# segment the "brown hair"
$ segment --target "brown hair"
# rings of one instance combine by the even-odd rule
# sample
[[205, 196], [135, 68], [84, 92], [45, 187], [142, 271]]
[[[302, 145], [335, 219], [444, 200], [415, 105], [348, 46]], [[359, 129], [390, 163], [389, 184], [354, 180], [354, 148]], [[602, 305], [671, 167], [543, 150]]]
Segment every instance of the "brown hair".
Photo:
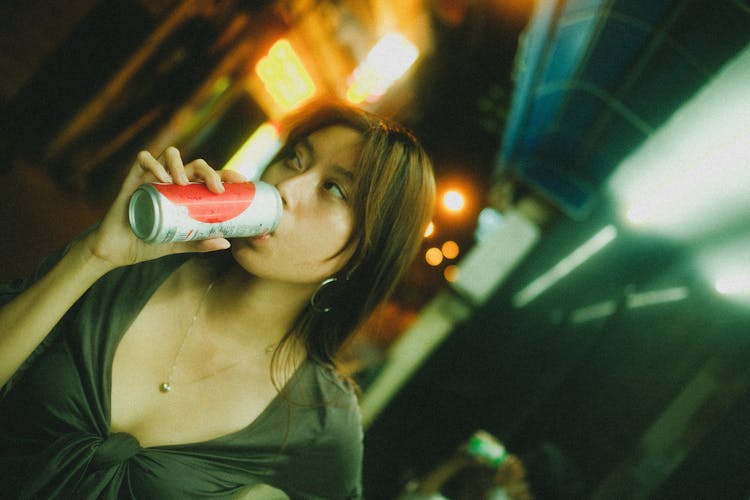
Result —
[[335, 125], [344, 125], [360, 132], [363, 137], [362, 149], [355, 171], [356, 179], [352, 197], [354, 228], [349, 243], [356, 246], [352, 258], [336, 276], [335, 293], [326, 295], [326, 306], [331, 308], [331, 312], [323, 312], [309, 304], [300, 312], [295, 325], [281, 344], [294, 337], [303, 342], [310, 358], [326, 364], [333, 364], [336, 353], [353, 332], [394, 289], [412, 262], [419, 248], [425, 229], [431, 218], [435, 193], [435, 182], [431, 163], [422, 147], [412, 133], [402, 126], [363, 110], [335, 101], [316, 101], [294, 114], [282, 126], [286, 142], [278, 156], [284, 157], [297, 142], [318, 130]]

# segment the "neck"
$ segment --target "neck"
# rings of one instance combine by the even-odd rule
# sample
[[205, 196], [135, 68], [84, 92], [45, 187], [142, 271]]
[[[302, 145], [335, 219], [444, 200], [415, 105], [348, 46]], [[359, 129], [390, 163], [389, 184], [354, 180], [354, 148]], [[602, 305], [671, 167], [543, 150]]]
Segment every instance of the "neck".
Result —
[[194, 259], [185, 267], [183, 276], [187, 279], [193, 279], [205, 286], [212, 282], [213, 286], [204, 304], [205, 315], [211, 323], [217, 326], [215, 331], [227, 336], [236, 336], [238, 340], [254, 343], [264, 347], [273, 344], [277, 344], [292, 327], [298, 315], [307, 303], [315, 287], [264, 280], [249, 274], [233, 262], [227, 265], [211, 265]]

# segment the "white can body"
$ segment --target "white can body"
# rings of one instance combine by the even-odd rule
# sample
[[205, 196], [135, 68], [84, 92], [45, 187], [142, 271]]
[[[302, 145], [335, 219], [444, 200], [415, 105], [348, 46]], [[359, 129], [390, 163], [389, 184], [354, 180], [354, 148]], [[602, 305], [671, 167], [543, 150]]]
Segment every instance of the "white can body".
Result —
[[207, 239], [218, 237], [232, 238], [257, 236], [274, 231], [280, 220], [282, 212], [282, 202], [278, 189], [267, 183], [258, 181], [242, 183], [224, 183], [224, 193], [212, 193], [203, 184], [195, 183], [183, 185], [157, 183], [145, 184], [139, 187], [131, 198], [129, 206], [129, 217], [131, 228], [137, 236], [147, 242], [158, 243]]

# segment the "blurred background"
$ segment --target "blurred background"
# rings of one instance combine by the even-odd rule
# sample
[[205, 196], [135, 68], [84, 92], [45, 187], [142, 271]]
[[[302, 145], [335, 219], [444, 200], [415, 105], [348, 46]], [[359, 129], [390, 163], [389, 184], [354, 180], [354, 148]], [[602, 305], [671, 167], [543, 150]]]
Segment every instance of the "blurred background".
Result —
[[1, 280], [23, 275], [102, 215], [137, 151], [176, 145], [186, 158], [202, 157], [217, 168], [233, 168], [255, 177], [278, 146], [274, 123], [313, 96], [333, 95], [402, 122], [414, 130], [434, 160], [439, 198], [430, 232], [425, 234], [422, 253], [397, 291], [347, 347], [341, 361], [361, 385], [365, 443], [364, 485], [367, 498], [394, 498], [407, 481], [439, 464], [476, 428], [488, 429], [517, 454], [553, 442], [585, 485], [584, 499], [750, 498], [750, 171], [750, 3], [746, 0], [139, 0], [50, 2], [9, 0], [0, 4], [0, 220], [3, 227]]

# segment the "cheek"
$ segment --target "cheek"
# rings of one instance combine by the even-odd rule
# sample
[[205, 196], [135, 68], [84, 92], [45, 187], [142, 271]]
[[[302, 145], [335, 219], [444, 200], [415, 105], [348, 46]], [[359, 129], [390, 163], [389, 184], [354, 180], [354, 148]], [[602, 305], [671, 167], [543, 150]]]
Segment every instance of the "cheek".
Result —
[[310, 248], [312, 254], [329, 257], [339, 252], [347, 242], [351, 234], [352, 228], [352, 224], [351, 217], [346, 214], [332, 214], [328, 216], [311, 217], [301, 223], [298, 229], [302, 229], [296, 235], [306, 240], [301, 243]]

